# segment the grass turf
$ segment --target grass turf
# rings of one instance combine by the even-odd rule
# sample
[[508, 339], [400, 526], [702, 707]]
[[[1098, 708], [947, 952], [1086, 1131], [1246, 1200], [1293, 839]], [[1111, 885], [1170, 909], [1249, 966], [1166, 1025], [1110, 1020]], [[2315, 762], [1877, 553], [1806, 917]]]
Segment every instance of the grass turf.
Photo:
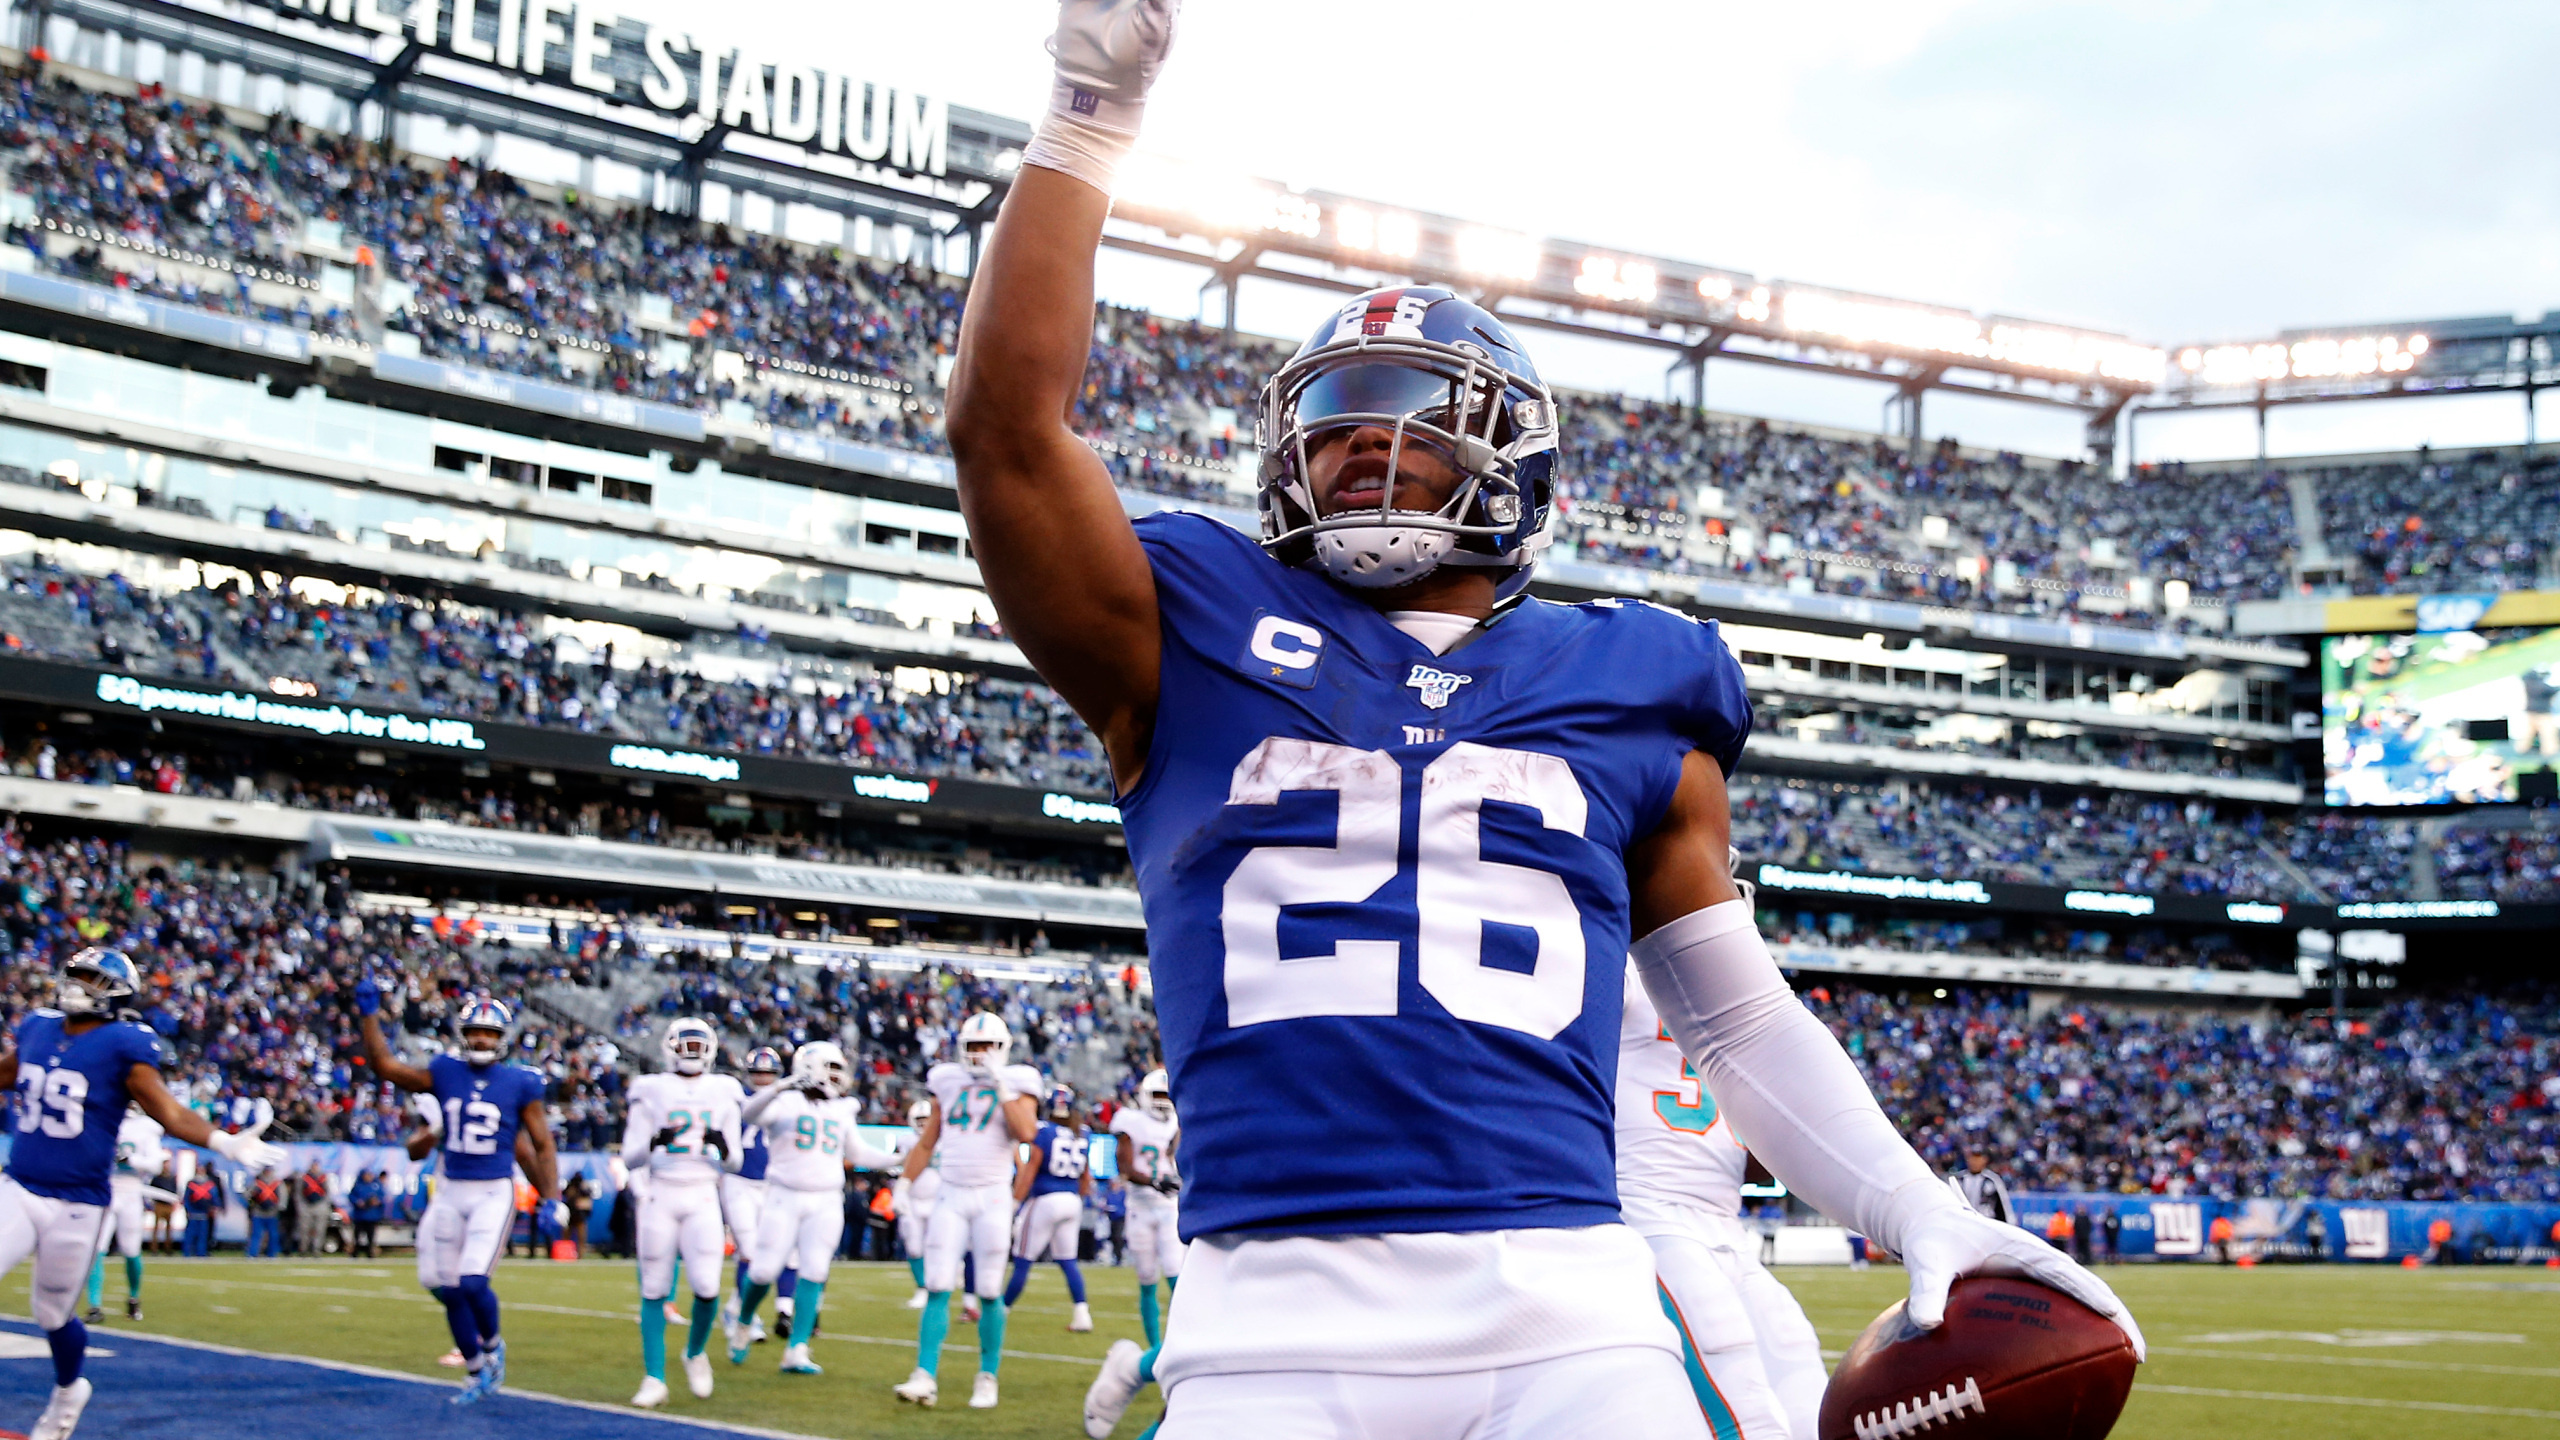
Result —
[[[2132, 1440], [2241, 1435], [2253, 1440], [2519, 1439], [2560, 1434], [2560, 1274], [2549, 1270], [2128, 1266], [2106, 1271], [2142, 1319], [2153, 1353], [2116, 1435]], [[714, 1349], [719, 1389], [708, 1402], [692, 1399], [672, 1359], [670, 1413], [821, 1437], [1059, 1437], [1078, 1434], [1081, 1397], [1109, 1340], [1139, 1332], [1131, 1272], [1087, 1267], [1097, 1330], [1066, 1334], [1067, 1302], [1055, 1267], [1042, 1267], [1010, 1322], [1001, 1408], [981, 1413], [964, 1405], [977, 1360], [974, 1330], [957, 1317], [941, 1367], [944, 1403], [930, 1415], [896, 1403], [888, 1391], [913, 1365], [914, 1313], [903, 1307], [912, 1287], [904, 1265], [839, 1265], [826, 1291], [825, 1328], [813, 1348], [825, 1376], [778, 1376], [779, 1342], [760, 1345], [734, 1369]], [[440, 1309], [417, 1289], [409, 1262], [170, 1260], [148, 1260], [142, 1329], [281, 1355], [307, 1355], [456, 1380], [434, 1362], [447, 1346]], [[510, 1386], [607, 1404], [626, 1401], [639, 1380], [636, 1286], [628, 1263], [592, 1261], [571, 1265], [510, 1261], [497, 1275], [511, 1352]], [[1803, 1302], [1827, 1349], [1836, 1352], [1899, 1293], [1899, 1271], [1790, 1268], [1777, 1272]], [[1117, 1432], [1133, 1437], [1161, 1407], [1149, 1391]], [[105, 1293], [110, 1316], [121, 1314], [122, 1275], [111, 1263]], [[101, 1328], [101, 1344], [126, 1325], [119, 1317]], [[670, 1349], [681, 1349], [682, 1327], [670, 1326]], [[23, 1304], [24, 1271], [8, 1287]]]

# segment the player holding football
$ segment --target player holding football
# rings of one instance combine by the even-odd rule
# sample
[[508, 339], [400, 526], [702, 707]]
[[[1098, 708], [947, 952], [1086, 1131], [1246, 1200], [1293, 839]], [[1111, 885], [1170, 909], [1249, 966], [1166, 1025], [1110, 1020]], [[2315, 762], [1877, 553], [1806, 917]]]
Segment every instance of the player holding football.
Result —
[[1387, 288], [1350, 301], [1266, 385], [1259, 419], [1261, 544], [1196, 515], [1126, 517], [1103, 464], [1070, 426], [1091, 344], [1093, 262], [1114, 180], [1174, 35], [1176, 0], [1066, 0], [1054, 40], [1057, 85], [973, 282], [947, 408], [963, 509], [992, 599], [1029, 660], [1087, 721], [1109, 752], [1146, 912], [1163, 1043], [1186, 1134], [1187, 1293], [1158, 1368], [1170, 1402], [1161, 1437], [1696, 1437], [1705, 1433], [1643, 1239], [1621, 1221], [1611, 1154], [1614, 1066], [1629, 951], [1664, 1023], [1753, 1149], [1799, 1195], [1907, 1257], [1913, 1321], [1934, 1328], [1960, 1273], [2023, 1272], [2122, 1317], [2106, 1285], [2024, 1234], [1969, 1214], [1900, 1138], [1830, 1033], [1795, 1001], [1728, 874], [1728, 777], [1752, 714], [1738, 664], [1712, 625], [1645, 604], [1556, 605], [1521, 598], [1550, 521], [1558, 429], [1553, 398], [1503, 321], [1443, 288]]
[[69, 1440], [93, 1390], [83, 1373], [88, 1332], [73, 1312], [112, 1201], [118, 1138], [130, 1106], [180, 1141], [208, 1149], [255, 1175], [284, 1161], [285, 1153], [249, 1132], [222, 1132], [172, 1097], [161, 1076], [161, 1042], [149, 1028], [119, 1016], [141, 987], [137, 969], [123, 952], [91, 947], [64, 962], [50, 1007], [36, 1009], [17, 1024], [12, 1048], [0, 1057], [0, 1085], [16, 1090], [16, 1131], [0, 1191], [0, 1275], [32, 1254], [31, 1313], [51, 1348], [56, 1386], [29, 1434], [31, 1440]]
[[1112, 1121], [1119, 1170], [1127, 1186], [1127, 1250], [1139, 1284], [1139, 1311], [1148, 1349], [1162, 1342], [1162, 1323], [1157, 1287], [1160, 1280], [1171, 1290], [1182, 1272], [1183, 1243], [1179, 1233], [1179, 1177], [1176, 1159], [1180, 1132], [1166, 1071], [1158, 1067], [1142, 1078], [1135, 1105], [1118, 1109]]
[[504, 1380], [508, 1352], [500, 1333], [500, 1306], [489, 1277], [511, 1227], [519, 1140], [529, 1142], [525, 1172], [540, 1196], [536, 1234], [555, 1237], [567, 1227], [567, 1210], [560, 1198], [556, 1154], [544, 1107], [549, 1082], [540, 1072], [503, 1060], [514, 1020], [507, 1005], [485, 997], [465, 1001], [454, 1020], [461, 1054], [434, 1056], [423, 1069], [392, 1056], [380, 1025], [382, 985], [368, 974], [352, 990], [365, 1056], [375, 1075], [407, 1091], [433, 1097], [439, 1111], [442, 1180], [418, 1225], [418, 1281], [441, 1302], [469, 1379], [451, 1403], [472, 1404], [495, 1392]]
[[1760, 1263], [1739, 1217], [1749, 1156], [1692, 1066], [1668, 1037], [1645, 990], [1630, 975], [1620, 1036], [1616, 1109], [1617, 1178], [1623, 1215], [1652, 1249], [1662, 1307], [1679, 1333], [1685, 1368], [1712, 1433], [1741, 1440], [1814, 1440], [1826, 1378], [1816, 1333], [1795, 1299]]
[[1068, 1287], [1073, 1309], [1067, 1330], [1079, 1333], [1093, 1329], [1079, 1258], [1079, 1242], [1084, 1205], [1092, 1190], [1087, 1133], [1076, 1115], [1074, 1090], [1062, 1084], [1050, 1089], [1047, 1120], [1038, 1127], [1013, 1182], [1013, 1197], [1018, 1208], [1012, 1272], [1002, 1299], [1008, 1310], [1020, 1299], [1035, 1264], [1045, 1260], [1057, 1263]]
[[743, 1093], [737, 1080], [709, 1069], [718, 1052], [717, 1034], [704, 1019], [685, 1017], [672, 1022], [661, 1042], [666, 1071], [637, 1077], [630, 1086], [621, 1158], [628, 1168], [646, 1167], [650, 1175], [636, 1225], [644, 1379], [630, 1403], [652, 1409], [666, 1402], [666, 1306], [673, 1293], [677, 1263], [681, 1259], [695, 1294], [682, 1361], [692, 1395], [704, 1399], [713, 1394], [713, 1371], [707, 1347], [719, 1311], [724, 1252], [720, 1183], [743, 1148], [739, 1130]]
[[904, 1162], [901, 1178], [908, 1188], [939, 1157], [942, 1180], [925, 1236], [925, 1283], [929, 1300], [920, 1317], [917, 1365], [907, 1380], [892, 1388], [900, 1400], [930, 1407], [938, 1401], [938, 1360], [950, 1323], [951, 1293], [961, 1284], [964, 1262], [973, 1267], [977, 1296], [984, 1308], [977, 1322], [982, 1357], [969, 1403], [972, 1408], [993, 1408], [998, 1402], [997, 1378], [1007, 1317], [1003, 1289], [1012, 1218], [1016, 1144], [1031, 1142], [1037, 1132], [1036, 1103], [1043, 1084], [1037, 1069], [1007, 1064], [1012, 1038], [1003, 1018], [987, 1011], [968, 1015], [956, 1034], [961, 1061], [936, 1063], [925, 1077], [933, 1108]]

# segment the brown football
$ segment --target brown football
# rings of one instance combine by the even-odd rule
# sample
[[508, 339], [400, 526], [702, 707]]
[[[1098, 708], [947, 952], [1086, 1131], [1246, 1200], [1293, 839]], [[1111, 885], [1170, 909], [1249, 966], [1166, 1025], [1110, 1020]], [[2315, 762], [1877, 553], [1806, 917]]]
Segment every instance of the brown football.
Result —
[[1900, 1301], [1877, 1318], [1852, 1345], [1828, 1383], [1820, 1411], [1819, 1440], [1897, 1440], [1925, 1435], [1930, 1440], [2100, 1440], [2109, 1433], [2128, 1397], [2137, 1364], [2129, 1339], [2117, 1325], [2071, 1297], [2031, 1281], [1973, 1277], [1952, 1288], [1944, 1324], [1926, 1333], [1909, 1325]]

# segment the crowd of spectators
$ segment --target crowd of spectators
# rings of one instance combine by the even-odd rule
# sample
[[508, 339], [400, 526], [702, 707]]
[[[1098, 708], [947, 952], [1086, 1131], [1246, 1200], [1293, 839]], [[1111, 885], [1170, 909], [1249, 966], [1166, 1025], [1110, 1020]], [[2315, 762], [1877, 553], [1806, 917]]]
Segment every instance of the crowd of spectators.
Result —
[[2206, 1011], [2123, 1009], [2080, 1002], [2039, 1009], [2020, 991], [1956, 991], [1940, 999], [1829, 982], [1806, 990], [1804, 1000], [1840, 1037], [1902, 1129], [1941, 1171], [1960, 1169], [1965, 1148], [1989, 1149], [2020, 1188], [2250, 1198], [2560, 1201], [2560, 991], [2402, 998], [2335, 1034], [2325, 1014], [2239, 1018]]
[[2551, 585], [2555, 552], [2560, 549], [2560, 480], [2550, 468], [2529, 469], [2493, 451], [2445, 462], [2422, 448], [2414, 464], [2371, 464], [2322, 470], [2315, 475], [2322, 499], [2323, 524], [2333, 557], [2354, 560], [2354, 587], [2365, 594], [2444, 590], [2501, 591]]

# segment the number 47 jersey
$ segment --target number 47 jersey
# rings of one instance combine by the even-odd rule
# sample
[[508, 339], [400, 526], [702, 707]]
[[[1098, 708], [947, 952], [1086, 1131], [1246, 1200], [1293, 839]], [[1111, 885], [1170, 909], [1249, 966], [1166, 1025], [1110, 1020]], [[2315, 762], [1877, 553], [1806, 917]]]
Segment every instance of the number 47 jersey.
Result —
[[1391, 1233], [1586, 1226], [1616, 1220], [1612, 1105], [1630, 920], [1624, 852], [1660, 824], [1691, 749], [1732, 771], [1751, 723], [1741, 672], [1713, 625], [1644, 603], [1518, 603], [1440, 656], [1322, 577], [1277, 563], [1244, 535], [1200, 516], [1162, 515], [1138, 521], [1164, 624], [1157, 721], [1141, 782], [1121, 805], [1143, 899], [1162, 1042], [1185, 1133], [1182, 1232]]

